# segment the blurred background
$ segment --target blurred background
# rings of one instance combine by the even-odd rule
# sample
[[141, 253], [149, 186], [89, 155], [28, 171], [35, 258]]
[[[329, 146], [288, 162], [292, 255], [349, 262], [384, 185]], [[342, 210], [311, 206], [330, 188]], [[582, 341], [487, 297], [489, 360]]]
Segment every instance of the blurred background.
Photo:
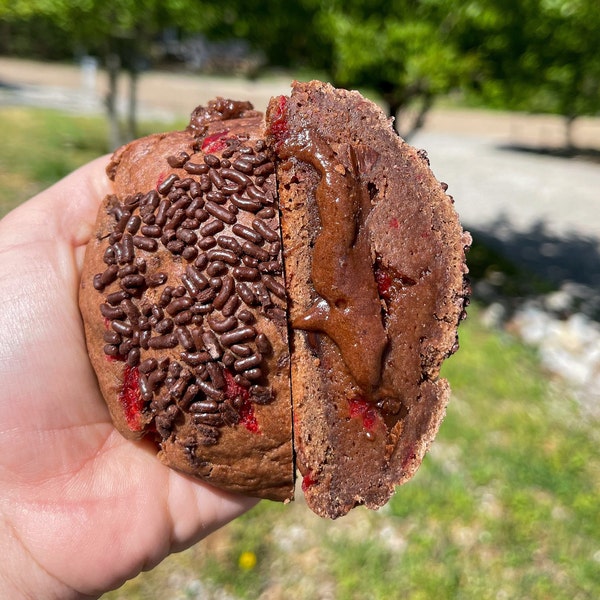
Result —
[[322, 521], [304, 506], [301, 492], [294, 506], [265, 503], [204, 541], [104, 596], [105, 600], [174, 598], [349, 599], [594, 599], [600, 597], [600, 121], [600, 15], [597, 0], [307, 0], [283, 3], [272, 0], [213, 2], [197, 0], [0, 0], [0, 216], [81, 164], [142, 134], [184, 126], [193, 107], [219, 95], [252, 101], [261, 110], [272, 95], [288, 92], [290, 80], [318, 78], [365, 93], [395, 119], [396, 130], [414, 145], [427, 149], [434, 173], [448, 184], [463, 222], [475, 240], [469, 256], [474, 299], [460, 334], [461, 350], [443, 367], [454, 394], [439, 436], [414, 479], [399, 490], [388, 505], [376, 513], [358, 509], [336, 522]]

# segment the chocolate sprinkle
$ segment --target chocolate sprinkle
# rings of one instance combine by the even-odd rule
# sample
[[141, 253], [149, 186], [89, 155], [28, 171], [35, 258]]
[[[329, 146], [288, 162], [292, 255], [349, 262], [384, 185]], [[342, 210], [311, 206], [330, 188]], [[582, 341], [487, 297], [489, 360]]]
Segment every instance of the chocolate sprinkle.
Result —
[[262, 235], [252, 229], [240, 224], [233, 225], [232, 231], [238, 236], [243, 238], [256, 244], [260, 244], [263, 240]]
[[236, 217], [230, 212], [225, 208], [216, 203], [211, 201], [207, 201], [205, 205], [206, 211], [213, 216], [228, 224], [232, 224], [236, 222]]

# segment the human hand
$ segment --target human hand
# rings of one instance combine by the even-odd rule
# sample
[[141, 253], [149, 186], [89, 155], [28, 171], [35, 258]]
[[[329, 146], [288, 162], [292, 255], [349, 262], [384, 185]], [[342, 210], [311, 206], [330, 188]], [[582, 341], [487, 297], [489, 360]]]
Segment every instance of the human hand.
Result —
[[0, 223], [0, 284], [2, 303], [0, 313], [0, 551], [0, 596], [14, 598], [74, 598], [99, 595], [163, 560], [169, 553], [186, 548], [254, 505], [257, 501], [228, 494], [180, 474], [160, 464], [150, 446], [125, 440], [113, 427], [87, 356], [77, 297], [85, 246], [90, 237], [99, 203], [111, 189], [104, 172], [106, 156], [87, 165], [10, 213]]

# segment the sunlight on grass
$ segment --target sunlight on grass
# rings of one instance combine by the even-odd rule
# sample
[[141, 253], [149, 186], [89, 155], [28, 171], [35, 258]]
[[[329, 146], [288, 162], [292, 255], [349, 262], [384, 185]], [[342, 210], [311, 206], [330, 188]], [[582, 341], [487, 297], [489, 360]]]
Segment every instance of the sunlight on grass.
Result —
[[[451, 382], [454, 394], [439, 436], [414, 479], [399, 489], [388, 505], [376, 513], [359, 508], [337, 522], [324, 521], [311, 514], [301, 499], [287, 507], [266, 502], [180, 557], [171, 557], [153, 572], [141, 576], [117, 591], [106, 595], [106, 600], [174, 597], [217, 598], [220, 591], [232, 598], [304, 599], [329, 598], [344, 600], [404, 598], [411, 600], [524, 598], [572, 600], [594, 598], [600, 590], [599, 472], [600, 460], [593, 437], [594, 427], [579, 420], [575, 403], [539, 369], [535, 352], [506, 335], [486, 330], [479, 322], [477, 306], [472, 308], [470, 317], [461, 327], [461, 350], [445, 364], [444, 374]], [[257, 559], [252, 569], [240, 568], [240, 556], [251, 552]], [[166, 582], [176, 571], [184, 583], [179, 588], [169, 587]], [[202, 596], [194, 593], [202, 581]], [[194, 559], [181, 562], [184, 555]]]
[[84, 163], [106, 152], [106, 127], [103, 119], [98, 117], [82, 117], [68, 116], [58, 111], [15, 107], [5, 107], [0, 110], [0, 129], [5, 140], [10, 140], [9, 144], [0, 145], [0, 216], [45, 187], [53, 183]]
[[[109, 151], [107, 144], [107, 122], [102, 116], [79, 116], [69, 115], [53, 110], [37, 109], [18, 107], [1, 107], [0, 112], [0, 129], [3, 139], [9, 142], [0, 145], [0, 217], [24, 201], [60, 179], [78, 167]], [[143, 123], [140, 128], [143, 134], [171, 129], [171, 125], [163, 123]], [[176, 126], [181, 127], [183, 123], [177, 123]]]

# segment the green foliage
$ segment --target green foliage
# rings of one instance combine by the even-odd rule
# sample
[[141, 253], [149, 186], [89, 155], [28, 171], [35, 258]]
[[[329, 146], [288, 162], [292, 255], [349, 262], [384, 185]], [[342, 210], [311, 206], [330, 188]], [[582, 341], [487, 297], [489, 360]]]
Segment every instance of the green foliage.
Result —
[[61, 30], [51, 18], [44, 16], [38, 16], [34, 18], [13, 18], [3, 17], [0, 13], [0, 53], [38, 59], [46, 61], [51, 60], [60, 60], [67, 56], [73, 56], [73, 46], [71, 38]]
[[583, 115], [597, 114], [600, 109], [600, 14], [596, 0], [474, 0], [465, 4], [460, 34], [461, 48], [467, 51], [477, 50], [481, 58], [482, 68], [473, 86], [488, 104], [511, 109], [557, 113], [571, 119]]
[[73, 35], [76, 41], [91, 43], [103, 43], [106, 37], [125, 37], [148, 32], [155, 33], [166, 27], [177, 25], [184, 29], [198, 30], [212, 23], [217, 12], [212, 3], [197, 1], [191, 3], [185, 0], [146, 0], [142, 2], [134, 0], [25, 0], [11, 1], [0, 0], [0, 18], [10, 19], [19, 18], [26, 19], [41, 15], [50, 17], [66, 31]]
[[0, 128], [5, 139], [10, 140], [10, 144], [0, 144], [0, 217], [37, 192], [55, 182], [79, 166], [103, 153], [107, 152], [105, 125], [102, 119], [86, 117], [66, 117], [61, 113], [52, 110], [13, 108], [3, 108], [0, 112]]
[[326, 70], [331, 56], [331, 40], [316, 27], [320, 0], [297, 0], [293, 2], [281, 2], [277, 0], [262, 0], [258, 2], [247, 2], [243, 0], [231, 0], [216, 7], [215, 17], [211, 24], [202, 30], [212, 39], [243, 39], [248, 41], [255, 49], [264, 55], [267, 67], [279, 67], [297, 69]]
[[451, 11], [457, 0], [399, 0], [384, 2], [379, 0], [344, 2], [336, 0], [302, 0], [292, 3], [282, 3], [272, 0], [254, 3], [233, 0], [222, 8], [221, 25], [208, 30], [218, 37], [234, 36], [246, 39], [265, 54], [269, 66], [305, 68], [322, 72], [324, 77], [341, 86], [375, 91], [388, 105], [391, 116], [417, 102], [422, 112], [417, 118], [416, 127], [422, 125], [422, 118], [436, 97], [456, 88], [473, 67], [473, 58], [470, 53], [459, 54], [453, 38], [455, 22]]
[[562, 114], [570, 121], [581, 115], [596, 115], [600, 109], [600, 13], [596, 0], [305, 0], [288, 3], [271, 0], [250, 3], [242, 0], [217, 3], [200, 0], [149, 0], [145, 2], [108, 0], [0, 0], [0, 20], [21, 24], [28, 22], [49, 19], [72, 38], [76, 47], [99, 55], [119, 52], [123, 66], [135, 68], [135, 55], [148, 55], [149, 41], [166, 27], [175, 27], [181, 32], [202, 32], [214, 39], [245, 39], [264, 56], [267, 66], [308, 70], [343, 86], [373, 91], [388, 104], [390, 115], [417, 109], [412, 129], [420, 127], [435, 98], [458, 89], [468, 90], [470, 100], [501, 108]]
[[328, 10], [323, 12], [320, 20], [322, 27], [330, 32], [334, 51], [333, 74], [335, 80], [341, 84], [371, 88], [380, 91], [393, 110], [405, 107], [411, 100], [430, 98], [447, 92], [457, 86], [468, 72], [471, 60], [467, 53], [460, 55], [454, 42], [453, 33], [455, 22], [453, 15], [448, 10], [450, 3], [446, 0], [414, 2], [397, 0], [393, 2], [331, 2]]
[[265, 53], [270, 65], [307, 67], [321, 70], [337, 85], [375, 91], [388, 105], [390, 114], [400, 114], [408, 108], [417, 109], [417, 115], [412, 128], [419, 128], [435, 98], [458, 89], [468, 89], [471, 95], [492, 106], [520, 110], [557, 113], [572, 119], [580, 115], [596, 114], [600, 106], [600, 15], [596, 0], [391, 0], [301, 0], [292, 4], [266, 0], [260, 3], [234, 1], [223, 7], [214, 22], [217, 26], [205, 28], [219, 37], [244, 37]]
[[[137, 97], [135, 93], [138, 75], [148, 60], [151, 41], [165, 28], [172, 26], [198, 31], [214, 25], [214, 16], [218, 14], [212, 3], [197, 0], [192, 4], [183, 0], [148, 0], [141, 2], [134, 0], [37, 0], [10, 2], [0, 0], [0, 17], [9, 21], [48, 19], [64, 31], [72, 41], [74, 50], [102, 57], [109, 76], [109, 90], [105, 102], [109, 124], [109, 146], [114, 149], [124, 142], [137, 136]], [[127, 133], [124, 140], [122, 135], [116, 107], [117, 81], [119, 73], [123, 67], [130, 74], [130, 100], [128, 106]]]

